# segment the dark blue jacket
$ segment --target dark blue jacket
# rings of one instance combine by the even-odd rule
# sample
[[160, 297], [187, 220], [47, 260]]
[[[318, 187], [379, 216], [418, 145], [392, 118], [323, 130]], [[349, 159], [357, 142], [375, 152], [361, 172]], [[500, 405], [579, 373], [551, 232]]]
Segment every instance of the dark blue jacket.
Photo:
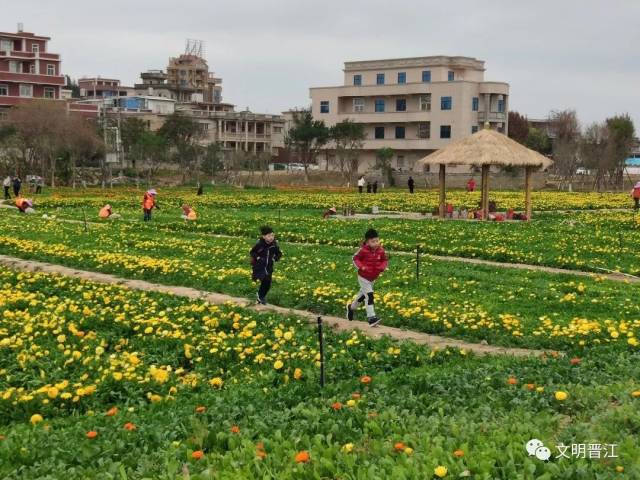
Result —
[[252, 259], [253, 272], [252, 276], [254, 280], [261, 280], [268, 276], [271, 276], [273, 272], [275, 262], [280, 260], [282, 253], [276, 240], [269, 244], [263, 239], [261, 237], [256, 244], [251, 250], [250, 255]]

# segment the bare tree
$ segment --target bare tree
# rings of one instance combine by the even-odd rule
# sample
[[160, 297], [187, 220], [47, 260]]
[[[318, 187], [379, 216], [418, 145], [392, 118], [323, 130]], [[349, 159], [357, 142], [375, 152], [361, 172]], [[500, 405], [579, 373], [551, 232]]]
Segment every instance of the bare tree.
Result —
[[549, 117], [554, 138], [552, 145], [552, 149], [554, 162], [554, 171], [560, 178], [560, 188], [572, 182], [579, 164], [580, 137], [580, 128], [575, 110], [565, 110], [563, 111], [552, 111]]

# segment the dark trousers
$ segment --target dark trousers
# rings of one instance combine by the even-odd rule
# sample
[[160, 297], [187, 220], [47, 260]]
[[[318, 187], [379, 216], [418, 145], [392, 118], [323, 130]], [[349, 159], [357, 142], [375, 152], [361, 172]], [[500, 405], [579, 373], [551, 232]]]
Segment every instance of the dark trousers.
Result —
[[10, 199], [9, 188], [11, 187], [5, 186], [4, 189], [4, 199], [6, 200]]
[[151, 219], [152, 213], [151, 215], [152, 210], [150, 209], [143, 209], [144, 211], [144, 221], [150, 221]]
[[14, 196], [17, 198], [18, 197], [20, 192], [20, 188], [13, 187], [15, 188], [13, 188]]
[[260, 282], [260, 286], [258, 292], [258, 297], [261, 299], [265, 299], [267, 294], [269, 291], [271, 287], [272, 281], [272, 275], [266, 275]]
[[358, 186], [359, 193], [363, 193], [363, 188], [362, 186]]
[[634, 207], [636, 210], [640, 208], [640, 198], [634, 198], [634, 200], [635, 204]]
[[415, 187], [411, 186], [409, 188], [410, 193], [413, 194], [414, 192], [414, 188]]

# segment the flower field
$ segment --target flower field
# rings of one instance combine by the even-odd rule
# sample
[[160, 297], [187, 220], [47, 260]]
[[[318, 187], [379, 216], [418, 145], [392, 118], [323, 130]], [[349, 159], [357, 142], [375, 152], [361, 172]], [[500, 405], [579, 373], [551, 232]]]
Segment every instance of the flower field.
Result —
[[[271, 223], [285, 255], [276, 267], [269, 303], [341, 317], [357, 286], [350, 258], [365, 229], [375, 225], [390, 256], [390, 267], [376, 283], [376, 310], [385, 325], [497, 345], [545, 349], [543, 357], [476, 356], [462, 349], [432, 350], [419, 345], [325, 330], [326, 386], [320, 388], [317, 331], [300, 318], [154, 293], [39, 273], [26, 273], [0, 267], [0, 478], [15, 479], [386, 479], [474, 478], [479, 479], [597, 479], [640, 478], [640, 402], [640, 284], [608, 280], [599, 275], [600, 269], [640, 273], [638, 224], [631, 211], [604, 211], [629, 206], [626, 194], [537, 193], [535, 207], [550, 211], [527, 223], [438, 222], [395, 219], [321, 221], [320, 208], [350, 203], [363, 211], [374, 204], [388, 210], [429, 211], [437, 200], [434, 193], [389, 192], [372, 198], [344, 192], [245, 190], [219, 190], [199, 198], [184, 190], [166, 190], [151, 223], [142, 223], [137, 192], [125, 190], [74, 193], [68, 189], [35, 200], [39, 215], [27, 216], [0, 208], [0, 254], [159, 283], [256, 298], [247, 256], [260, 224]], [[589, 277], [479, 265], [421, 257], [420, 276], [416, 278], [415, 243], [425, 252], [574, 268], [594, 272]], [[559, 445], [615, 445], [615, 455], [571, 455], [558, 459]], [[527, 454], [525, 444], [537, 438], [554, 453], [548, 462]], [[99, 223], [96, 209], [109, 201], [124, 218]], [[179, 219], [179, 206], [184, 200], [195, 206], [199, 220], [189, 224]], [[495, 192], [499, 204], [518, 207], [519, 193]], [[476, 201], [464, 192], [451, 192], [460, 203]], [[554, 212], [570, 208], [603, 211]]]

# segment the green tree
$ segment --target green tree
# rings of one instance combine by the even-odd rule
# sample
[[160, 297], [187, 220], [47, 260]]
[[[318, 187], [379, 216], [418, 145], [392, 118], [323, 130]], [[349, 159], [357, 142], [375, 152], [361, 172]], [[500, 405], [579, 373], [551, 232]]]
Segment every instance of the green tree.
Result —
[[318, 151], [329, 141], [330, 137], [329, 130], [323, 121], [318, 120], [314, 120], [310, 110], [301, 110], [293, 113], [293, 123], [287, 135], [285, 143], [287, 147], [294, 150], [298, 155], [299, 160], [304, 165], [305, 181], [308, 182], [308, 168], [310, 164], [315, 163]]
[[366, 138], [363, 124], [355, 122], [349, 119], [345, 120], [334, 125], [330, 130], [329, 134], [335, 145], [336, 149], [336, 158], [339, 169], [342, 173], [345, 180], [350, 182], [354, 181], [358, 171], [360, 158], [359, 154]]
[[210, 176], [213, 179], [220, 170], [224, 167], [223, 160], [223, 151], [222, 146], [218, 141], [207, 145], [204, 149], [202, 156], [201, 168], [203, 173]]
[[125, 118], [121, 123], [121, 135], [122, 147], [126, 158], [131, 161], [131, 163], [134, 169], [136, 169], [135, 156], [131, 156], [131, 149], [148, 130], [146, 122], [140, 118], [134, 117]]
[[606, 125], [608, 132], [608, 141], [606, 153], [606, 159], [607, 169], [609, 170], [612, 183], [620, 188], [623, 188], [624, 171], [625, 161], [629, 156], [633, 145], [635, 132], [634, 124], [628, 114], [616, 116], [606, 119]]
[[547, 155], [551, 153], [551, 143], [549, 138], [544, 130], [530, 127], [525, 140], [524, 145], [531, 149], [536, 151], [544, 155]]
[[186, 180], [187, 174], [197, 162], [200, 153], [197, 142], [202, 136], [202, 129], [199, 123], [189, 116], [176, 112], [167, 117], [157, 134], [165, 139], [168, 145], [174, 148], [174, 157], [180, 165], [183, 184]]
[[391, 165], [391, 160], [394, 155], [394, 150], [389, 147], [382, 147], [376, 151], [376, 168], [380, 169], [389, 186], [394, 186], [395, 182], [393, 176], [393, 171]]
[[529, 135], [530, 127], [529, 122], [526, 116], [522, 115], [516, 111], [509, 111], [508, 116], [508, 136], [514, 140], [524, 145]]
[[167, 142], [165, 138], [153, 132], [145, 131], [137, 140], [135, 144], [131, 146], [131, 157], [136, 159], [136, 165], [141, 169], [149, 184], [159, 169], [162, 162], [166, 160], [167, 156]]

